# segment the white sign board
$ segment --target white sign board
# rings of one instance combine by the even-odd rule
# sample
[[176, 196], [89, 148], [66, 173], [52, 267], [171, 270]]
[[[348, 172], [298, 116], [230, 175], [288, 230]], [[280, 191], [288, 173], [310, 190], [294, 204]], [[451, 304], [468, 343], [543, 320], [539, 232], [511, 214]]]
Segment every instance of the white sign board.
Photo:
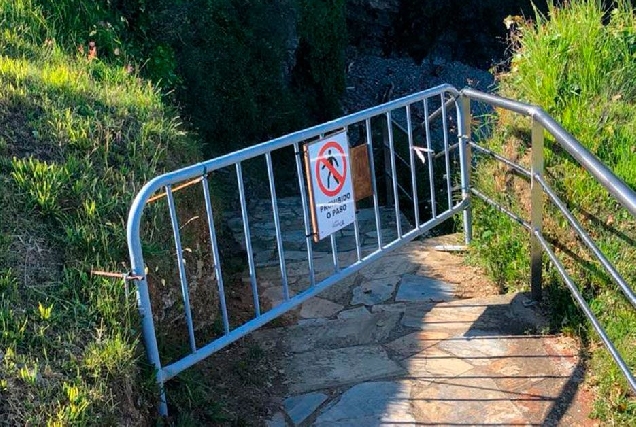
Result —
[[319, 241], [354, 222], [355, 218], [355, 205], [349, 151], [348, 138], [346, 132], [341, 132], [311, 144], [307, 146], [308, 161], [307, 166], [310, 179], [310, 188], [313, 204], [313, 219], [315, 231]]

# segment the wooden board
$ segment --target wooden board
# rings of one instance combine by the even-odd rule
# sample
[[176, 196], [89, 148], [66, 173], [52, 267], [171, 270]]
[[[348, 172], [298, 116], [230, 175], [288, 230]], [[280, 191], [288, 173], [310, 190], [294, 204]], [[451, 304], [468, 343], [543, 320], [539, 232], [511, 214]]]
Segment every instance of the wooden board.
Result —
[[372, 196], [373, 192], [369, 162], [368, 152], [366, 143], [350, 149], [351, 167], [353, 177], [354, 193], [356, 202], [362, 199]]

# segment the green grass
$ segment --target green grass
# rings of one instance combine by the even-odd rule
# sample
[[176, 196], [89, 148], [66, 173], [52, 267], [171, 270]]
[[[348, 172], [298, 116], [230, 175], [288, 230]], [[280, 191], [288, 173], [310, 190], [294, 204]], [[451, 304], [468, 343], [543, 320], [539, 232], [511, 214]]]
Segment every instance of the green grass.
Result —
[[181, 130], [176, 112], [165, 106], [157, 88], [120, 65], [89, 58], [86, 51], [67, 54], [54, 38], [54, 23], [48, 22], [34, 0], [0, 0], [0, 203], [0, 425], [100, 425], [145, 424], [155, 415], [151, 372], [145, 372], [134, 295], [127, 294], [123, 281], [90, 276], [91, 269], [122, 271], [127, 261], [125, 223], [130, 202], [141, 185], [156, 174], [196, 160], [199, 155], [197, 144]]
[[[631, 187], [636, 188], [636, 101], [636, 22], [631, 5], [621, 0], [605, 10], [600, 2], [577, 0], [560, 7], [550, 4], [548, 16], [537, 14], [536, 19], [521, 26], [514, 41], [517, 45], [509, 72], [500, 76], [500, 93], [505, 96], [540, 105]], [[605, 190], [548, 137], [546, 143], [546, 173], [549, 182], [592, 236], [609, 259], [633, 286], [636, 275], [636, 220], [607, 194]], [[563, 217], [550, 205], [544, 211], [546, 234], [556, 243], [557, 252], [580, 287], [585, 297], [630, 366], [636, 367], [635, 332], [636, 314], [598, 264], [574, 236]], [[631, 425], [636, 422], [636, 403], [618, 369], [574, 304], [553, 270], [548, 270], [545, 280], [546, 298], [555, 327], [582, 335], [592, 352], [588, 381], [597, 392], [594, 415], [604, 422]], [[529, 267], [528, 236], [525, 231], [488, 207], [478, 203], [476, 209], [475, 256], [478, 262], [483, 263], [505, 289], [523, 289], [527, 287]], [[476, 186], [505, 204], [514, 211], [528, 218], [528, 182], [511, 175], [491, 161], [481, 160], [474, 175]], [[491, 148], [510, 157], [517, 157], [528, 167], [529, 121], [501, 112], [493, 137], [484, 142]]]

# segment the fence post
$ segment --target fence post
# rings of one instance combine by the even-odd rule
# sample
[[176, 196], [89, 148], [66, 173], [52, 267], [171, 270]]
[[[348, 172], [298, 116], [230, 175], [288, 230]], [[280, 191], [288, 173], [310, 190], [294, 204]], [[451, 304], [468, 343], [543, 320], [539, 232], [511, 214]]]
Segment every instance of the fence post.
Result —
[[533, 232], [531, 235], [531, 270], [530, 274], [531, 296], [533, 300], [538, 301], [542, 300], [542, 248], [540, 243], [534, 233], [541, 233], [542, 229], [543, 203], [543, 193], [542, 188], [535, 178], [535, 176], [543, 177], [544, 167], [544, 128], [534, 117], [532, 121], [531, 144], [531, 215], [531, 225]]
[[[461, 176], [462, 198], [470, 200], [471, 196], [470, 184], [471, 180], [471, 175], [472, 159], [470, 142], [471, 140], [471, 120], [470, 99], [466, 96], [460, 95], [457, 107], [458, 115], [458, 125], [460, 162]], [[463, 212], [463, 219], [465, 244], [469, 245], [472, 240], [472, 208], [470, 202]]]

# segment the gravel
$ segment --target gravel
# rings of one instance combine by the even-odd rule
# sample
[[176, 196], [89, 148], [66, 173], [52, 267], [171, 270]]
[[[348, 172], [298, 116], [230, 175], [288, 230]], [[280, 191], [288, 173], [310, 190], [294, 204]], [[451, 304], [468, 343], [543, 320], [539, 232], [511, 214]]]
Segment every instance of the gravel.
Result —
[[[406, 57], [398, 58], [387, 58], [369, 55], [357, 55], [349, 59], [347, 68], [346, 93], [343, 102], [343, 107], [345, 114], [356, 112], [379, 104], [391, 99], [396, 99], [406, 95], [445, 83], [449, 83], [459, 89], [468, 86], [484, 91], [492, 91], [494, 84], [494, 78], [489, 72], [468, 66], [460, 62], [446, 62], [441, 59], [425, 59], [419, 66], [410, 58]], [[388, 98], [384, 96], [390, 86], [392, 90]]]

